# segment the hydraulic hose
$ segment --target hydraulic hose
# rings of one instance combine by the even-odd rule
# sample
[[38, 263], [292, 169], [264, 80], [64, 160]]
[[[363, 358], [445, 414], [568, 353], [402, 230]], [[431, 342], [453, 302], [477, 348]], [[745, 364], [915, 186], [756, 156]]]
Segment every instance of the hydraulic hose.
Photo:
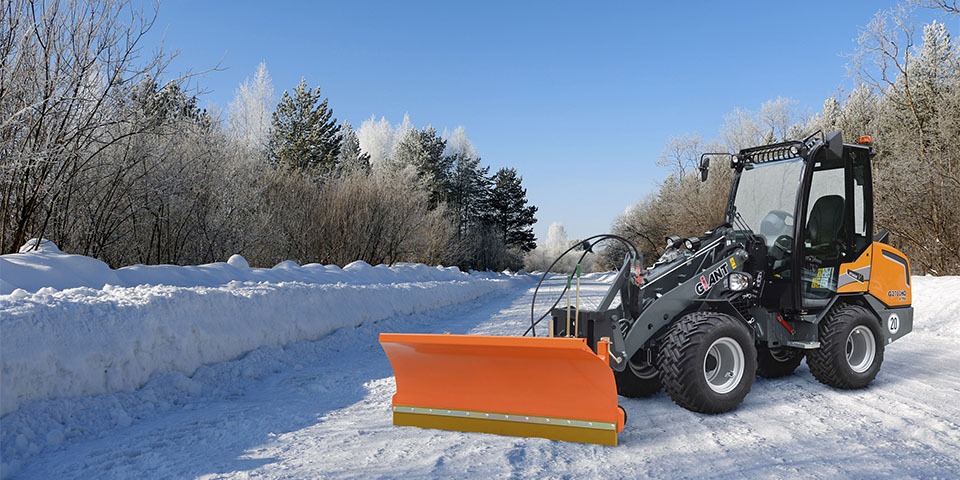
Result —
[[535, 309], [537, 294], [544, 280], [557, 263], [569, 253], [584, 244], [594, 240], [578, 259], [577, 264], [579, 265], [596, 244], [608, 240], [616, 240], [623, 244], [627, 249], [632, 258], [639, 258], [639, 252], [633, 243], [621, 236], [613, 234], [598, 234], [590, 237], [572, 246], [558, 256], [550, 265], [543, 274], [537, 284], [531, 303], [531, 322], [529, 327], [524, 331], [523, 336], [526, 336], [530, 332], [535, 338], [536, 334], [535, 327], [559, 304], [567, 290], [566, 286], [551, 307], [542, 315], [535, 320]]

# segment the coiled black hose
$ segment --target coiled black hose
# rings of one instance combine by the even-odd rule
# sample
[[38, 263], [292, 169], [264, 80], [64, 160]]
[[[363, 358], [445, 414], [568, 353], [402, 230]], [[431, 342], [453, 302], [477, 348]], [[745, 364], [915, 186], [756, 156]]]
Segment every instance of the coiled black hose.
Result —
[[[554, 303], [545, 313], [535, 320], [535, 306], [537, 294], [543, 282], [550, 271], [563, 257], [575, 249], [586, 243], [588, 247], [579, 258], [577, 263], [580, 264], [585, 257], [592, 249], [592, 247], [606, 240], [617, 240], [626, 246], [633, 258], [640, 258], [639, 252], [633, 243], [621, 236], [607, 233], [592, 236], [572, 246], [557, 257], [545, 271], [538, 282], [531, 303], [531, 324], [523, 334], [524, 337], [530, 332], [534, 338], [536, 336], [535, 327], [553, 310], [563, 297], [566, 292], [568, 287], [564, 287], [557, 299]], [[597, 239], [591, 244], [588, 242]]]

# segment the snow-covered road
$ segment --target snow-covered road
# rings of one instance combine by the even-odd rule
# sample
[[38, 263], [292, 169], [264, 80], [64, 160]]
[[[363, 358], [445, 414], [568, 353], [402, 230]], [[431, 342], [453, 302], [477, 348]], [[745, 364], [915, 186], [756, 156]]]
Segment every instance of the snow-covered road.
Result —
[[[914, 333], [888, 347], [881, 373], [869, 388], [857, 391], [838, 391], [819, 384], [803, 364], [794, 376], [776, 380], [758, 379], [742, 406], [723, 415], [701, 415], [679, 408], [662, 392], [649, 399], [619, 399], [630, 417], [616, 448], [545, 440], [395, 427], [391, 425], [390, 398], [394, 391], [393, 373], [376, 339], [380, 332], [443, 332], [485, 334], [520, 334], [528, 321], [532, 283], [519, 281], [516, 289], [491, 293], [472, 302], [338, 330], [317, 341], [257, 350], [219, 370], [241, 369], [243, 375], [212, 375], [188, 380], [183, 397], [154, 409], [141, 408], [120, 425], [84, 432], [62, 433], [60, 448], [31, 456], [21, 464], [14, 478], [480, 478], [793, 477], [836, 478], [840, 477], [959, 478], [960, 470], [960, 301], [956, 301], [960, 278], [915, 278], [914, 298], [917, 314]], [[114, 394], [117, 402], [150, 401], [150, 394]], [[603, 285], [587, 283], [583, 290], [594, 297], [602, 294]]]

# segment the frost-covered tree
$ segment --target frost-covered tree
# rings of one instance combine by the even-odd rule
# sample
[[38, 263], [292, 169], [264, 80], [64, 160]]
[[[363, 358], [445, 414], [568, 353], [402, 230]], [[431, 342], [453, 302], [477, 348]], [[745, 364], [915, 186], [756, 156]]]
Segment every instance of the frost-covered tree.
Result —
[[394, 156], [395, 163], [400, 167], [412, 166], [416, 169], [420, 181], [430, 193], [429, 199], [431, 207], [435, 207], [446, 200], [446, 194], [449, 190], [451, 159], [444, 154], [446, 143], [432, 126], [428, 126], [421, 129], [410, 129], [397, 143]]
[[407, 138], [411, 131], [416, 129], [408, 114], [404, 114], [402, 121], [395, 126], [393, 134], [394, 141], [393, 146], [392, 155], [396, 157], [398, 150], [403, 139]]
[[[873, 137], [877, 154], [872, 161], [873, 170], [875, 230], [890, 230], [893, 244], [908, 254], [916, 271], [950, 275], [960, 271], [960, 160], [960, 87], [960, 52], [946, 24], [936, 21], [920, 28], [913, 24], [914, 13], [907, 5], [879, 12], [863, 31], [853, 63], [859, 85], [845, 97], [841, 94], [827, 99], [821, 111], [808, 119], [796, 113], [794, 102], [782, 98], [764, 103], [758, 113], [738, 108], [726, 117], [720, 134], [728, 152], [784, 138], [801, 138], [816, 131], [841, 130], [847, 142], [867, 133]], [[721, 219], [731, 172], [725, 162], [713, 160], [708, 181], [703, 185], [689, 167], [693, 162], [688, 135], [671, 140], [665, 148], [662, 164], [673, 169], [655, 192], [641, 200], [617, 219], [612, 230], [631, 239], [649, 258], [661, 254], [664, 235], [675, 234], [683, 236], [699, 234]], [[724, 147], [707, 145], [703, 151], [723, 151]], [[607, 255], [610, 266], [620, 261], [615, 255]]]
[[472, 142], [467, 135], [463, 126], [459, 126], [451, 132], [444, 131], [443, 137], [446, 143], [446, 149], [445, 154], [450, 155], [461, 154], [467, 157], [475, 158], [479, 157], [476, 149]]
[[240, 148], [247, 152], [256, 153], [265, 151], [269, 140], [273, 109], [276, 104], [272, 82], [265, 62], [261, 62], [258, 67], [252, 79], [248, 78], [243, 81], [235, 91], [234, 100], [230, 103], [228, 113], [229, 130], [233, 139]]
[[360, 150], [364, 153], [369, 156], [371, 165], [376, 168], [382, 167], [388, 164], [392, 161], [395, 140], [394, 135], [394, 127], [382, 116], [379, 121], [373, 116], [362, 122], [356, 133]]
[[724, 117], [724, 122], [720, 131], [720, 135], [724, 143], [726, 151], [733, 152], [739, 151], [740, 149], [762, 144], [764, 136], [761, 128], [756, 119], [756, 113], [738, 107], [732, 112]]
[[873, 89], [866, 85], [861, 84], [848, 95], [841, 108], [839, 127], [849, 139], [865, 134], [871, 133], [878, 114], [878, 98]]
[[821, 112], [815, 114], [808, 119], [806, 130], [811, 131], [820, 130], [824, 132], [830, 132], [838, 129], [842, 119], [841, 118], [842, 113], [840, 101], [836, 95], [832, 95], [824, 101]]
[[[384, 116], [377, 120], [375, 115], [364, 121], [356, 131], [357, 137], [361, 151], [369, 155], [371, 166], [376, 169], [393, 168], [391, 169], [402, 168], [406, 165], [406, 160], [397, 162], [398, 153], [405, 156], [410, 151], [405, 151], [401, 153], [401, 149], [407, 149], [408, 145], [403, 145], [403, 141], [407, 139], [416, 128], [406, 113], [401, 122], [395, 125], [391, 124]], [[442, 138], [446, 141], [446, 131]]]
[[338, 166], [341, 171], [345, 173], [361, 171], [366, 173], [370, 168], [370, 156], [361, 150], [357, 134], [352, 128], [349, 122], [344, 121], [341, 128], [342, 138], [338, 159]]
[[[732, 174], [727, 156], [711, 158], [710, 170], [707, 183], [701, 182], [698, 170], [688, 163], [685, 169], [675, 169], [660, 184], [657, 190], [630, 207], [614, 221], [612, 231], [631, 240], [644, 255], [646, 259], [655, 259], [662, 254], [666, 235], [692, 236], [701, 234], [722, 220]], [[610, 243], [604, 249], [608, 268], [619, 267], [624, 251], [619, 245]], [[667, 156], [679, 155], [684, 158], [693, 156], [694, 150], [676, 150], [673, 142], [669, 142], [663, 153]], [[716, 152], [724, 149], [718, 140], [699, 147], [703, 151]], [[667, 164], [678, 164], [675, 160]], [[694, 144], [687, 148], [697, 148]]]
[[874, 131], [877, 114], [877, 97], [870, 86], [861, 84], [847, 95], [842, 101], [839, 96], [835, 95], [828, 98], [824, 103], [821, 111], [811, 116], [803, 129], [805, 135], [811, 134], [819, 130], [825, 132], [841, 130], [847, 140], [853, 140], [864, 134]]
[[160, 78], [169, 59], [161, 50], [149, 51], [143, 43], [156, 17], [156, 11], [145, 11], [130, 2], [108, 0], [35, 2], [16, 0], [2, 2], [0, 17], [0, 151], [0, 253], [16, 252], [30, 237], [49, 236], [46, 230], [54, 219], [67, 213], [73, 200], [67, 193], [78, 186], [79, 175], [111, 148], [131, 140], [150, 127], [136, 110], [120, 107], [128, 103], [130, 91], [143, 82]]
[[801, 127], [806, 123], [806, 117], [797, 111], [797, 102], [790, 98], [778, 97], [778, 98], [764, 102], [758, 112], [745, 109], [737, 108], [724, 118], [724, 124], [721, 130], [721, 137], [728, 151], [735, 152], [741, 149], [763, 144], [783, 141], [801, 135], [802, 131]]
[[912, 3], [921, 5], [926, 8], [940, 10], [946, 14], [960, 16], [960, 1], [956, 0], [911, 0]]
[[333, 116], [333, 110], [328, 107], [328, 99], [322, 97], [319, 87], [312, 89], [308, 87], [303, 77], [292, 94], [284, 91], [281, 100], [272, 116], [272, 131], [269, 144], [269, 153], [271, 161], [275, 164], [299, 171], [316, 171], [322, 175], [334, 168], [338, 157], [341, 140], [340, 126]]
[[891, 230], [893, 243], [909, 255], [917, 271], [945, 274], [960, 271], [960, 207], [960, 147], [955, 139], [960, 135], [960, 53], [945, 24], [935, 21], [919, 30], [914, 24], [912, 8], [901, 6], [877, 14], [863, 31], [855, 62], [859, 79], [878, 94], [875, 120], [869, 124], [874, 130], [878, 153], [873, 162], [877, 229]]
[[[531, 272], [545, 272], [557, 258], [565, 251], [572, 246], [562, 222], [554, 222], [549, 226], [547, 237], [544, 243], [538, 245], [524, 255], [524, 269]], [[567, 255], [554, 265], [550, 271], [557, 272], [571, 273], [575, 270], [578, 254], [571, 253]]]
[[446, 136], [446, 149], [444, 154], [451, 167], [449, 175], [448, 187], [445, 197], [448, 204], [447, 210], [452, 217], [457, 228], [458, 237], [462, 238], [469, 230], [481, 227], [481, 223], [487, 211], [491, 182], [489, 176], [489, 167], [483, 166], [472, 143], [466, 135], [463, 127], [458, 127], [452, 135]]
[[763, 132], [763, 143], [770, 143], [781, 142], [799, 136], [798, 126], [802, 125], [804, 120], [797, 110], [798, 101], [790, 98], [778, 97], [763, 103], [757, 117]]
[[699, 164], [700, 156], [703, 151], [703, 140], [699, 133], [690, 134], [688, 133], [681, 136], [669, 138], [658, 160], [658, 166], [666, 167], [670, 168], [672, 173], [681, 175], [696, 168]]

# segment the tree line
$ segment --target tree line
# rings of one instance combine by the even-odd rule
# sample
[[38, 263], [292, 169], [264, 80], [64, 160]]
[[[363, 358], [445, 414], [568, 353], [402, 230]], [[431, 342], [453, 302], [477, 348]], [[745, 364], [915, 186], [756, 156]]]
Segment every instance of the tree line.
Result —
[[0, 253], [16, 252], [29, 238], [42, 236], [56, 242], [63, 251], [96, 257], [115, 267], [132, 264], [194, 264], [222, 261], [235, 252], [244, 255], [251, 265], [270, 266], [284, 260], [343, 265], [358, 259], [373, 264], [407, 261], [460, 266], [465, 269], [519, 269], [523, 254], [534, 247], [535, 206], [529, 205], [519, 172], [509, 167], [490, 173], [462, 128], [440, 134], [431, 126], [416, 128], [407, 120], [395, 127], [370, 119], [357, 128], [337, 120], [328, 99], [304, 80], [276, 100], [266, 64], [239, 86], [225, 116], [217, 107], [201, 109], [194, 76], [164, 79], [171, 57], [160, 51], [148, 54], [144, 39], [157, 15], [123, 0], [54, 0], [43, 2], [11, 0], [0, 9], [2, 67], [0, 71], [0, 189]]
[[[916, 7], [938, 8], [948, 20], [956, 20], [960, 15], [955, 2], [929, 1], [902, 5], [876, 14], [861, 32], [856, 52], [850, 62], [858, 86], [848, 93], [841, 92], [827, 99], [820, 112], [804, 116], [792, 99], [780, 98], [763, 103], [757, 112], [737, 108], [725, 118], [718, 139], [706, 141], [696, 132], [669, 139], [658, 163], [671, 169], [656, 191], [640, 200], [614, 222], [612, 231], [629, 238], [651, 259], [663, 253], [665, 235], [698, 236], [723, 218], [732, 172], [726, 162], [713, 161], [707, 182], [701, 183], [696, 169], [701, 152], [736, 152], [742, 148], [804, 137], [816, 132], [841, 130], [846, 141], [853, 141], [861, 135], [872, 135], [877, 153], [872, 160], [876, 231], [890, 230], [892, 244], [908, 254], [915, 274], [960, 275], [960, 71], [960, 50], [943, 20], [920, 26], [915, 24]], [[606, 269], [618, 265], [623, 253], [614, 248], [606, 250]]]

